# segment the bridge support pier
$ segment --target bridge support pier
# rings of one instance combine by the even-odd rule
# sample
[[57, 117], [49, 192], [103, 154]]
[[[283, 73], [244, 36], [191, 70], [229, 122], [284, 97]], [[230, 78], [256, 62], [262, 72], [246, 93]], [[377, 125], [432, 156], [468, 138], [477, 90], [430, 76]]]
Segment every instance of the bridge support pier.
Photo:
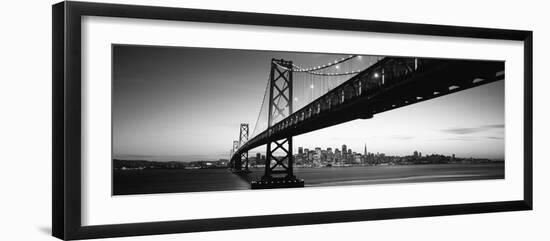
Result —
[[[303, 179], [297, 179], [293, 172], [294, 159], [292, 141], [292, 136], [277, 140], [270, 138], [273, 130], [270, 129], [273, 124], [289, 116], [293, 113], [293, 66], [292, 61], [287, 61], [280, 59], [272, 59], [271, 64], [269, 87], [269, 102], [268, 125], [269, 130], [266, 154], [265, 170], [264, 174], [260, 180], [252, 181], [251, 184], [252, 189], [278, 188], [289, 187], [303, 187], [304, 183]], [[277, 156], [276, 153], [282, 153]]]
[[[245, 174], [250, 173], [249, 166], [249, 160], [248, 151], [246, 151], [234, 156], [232, 153], [232, 160], [230, 160], [232, 172], [240, 174]], [[238, 150], [242, 145], [248, 141], [249, 135], [249, 125], [246, 123], [241, 123], [240, 126], [239, 137], [239, 141], [234, 141], [234, 152]]]
[[[248, 141], [249, 133], [249, 125], [246, 123], [241, 123], [240, 126], [239, 143], [239, 147]], [[249, 164], [248, 151], [241, 153], [240, 158], [239, 156], [240, 161], [240, 165], [238, 168], [240, 172], [248, 173], [250, 172], [249, 168]]]
[[239, 142], [235, 140], [234, 142], [233, 140], [233, 148], [231, 152], [232, 154], [231, 153], [230, 166], [229, 164], [230, 169], [234, 171], [239, 170], [242, 165], [241, 160], [240, 158], [235, 158], [233, 154], [238, 150], [239, 146]]
[[[294, 157], [292, 153], [292, 137], [288, 137], [280, 140], [271, 141], [267, 144], [266, 161], [264, 174], [260, 180], [252, 181], [251, 184], [252, 189], [258, 189], [279, 188], [304, 187], [304, 179], [299, 179], [293, 174]], [[279, 151], [282, 152], [281, 155], [276, 156], [275, 153]]]

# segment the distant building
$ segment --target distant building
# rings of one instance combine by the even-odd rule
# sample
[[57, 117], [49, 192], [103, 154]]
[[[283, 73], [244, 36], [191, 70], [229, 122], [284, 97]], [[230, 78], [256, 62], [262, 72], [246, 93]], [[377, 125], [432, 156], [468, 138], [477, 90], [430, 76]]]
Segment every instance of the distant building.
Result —
[[322, 152], [320, 147], [316, 147], [315, 149], [314, 162], [315, 165], [320, 165], [321, 163]]
[[357, 153], [355, 154], [354, 155], [354, 163], [358, 164], [361, 163], [361, 158], [362, 158], [361, 154]]
[[311, 150], [309, 151], [308, 152], [308, 156], [307, 160], [309, 161], [313, 161], [314, 160], [315, 152], [316, 151]]
[[342, 156], [340, 150], [337, 148], [336, 147], [334, 154], [333, 160], [335, 164], [340, 164], [341, 160], [342, 160]]
[[334, 154], [332, 150], [333, 149], [329, 147], [328, 149], [327, 147], [326, 156], [326, 161], [331, 164], [333, 164], [334, 160]]
[[346, 159], [347, 155], [347, 147], [344, 143], [344, 145], [342, 145], [342, 153], [343, 159]]

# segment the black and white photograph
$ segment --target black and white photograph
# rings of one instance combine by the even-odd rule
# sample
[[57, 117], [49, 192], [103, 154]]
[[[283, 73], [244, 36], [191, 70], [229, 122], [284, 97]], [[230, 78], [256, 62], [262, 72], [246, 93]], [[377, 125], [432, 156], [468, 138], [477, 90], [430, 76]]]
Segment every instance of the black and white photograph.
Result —
[[112, 195], [120, 195], [291, 188], [309, 188], [430, 182], [482, 181], [505, 178], [505, 61], [397, 56], [380, 56], [367, 54], [292, 52], [236, 49], [157, 46], [112, 44]]
[[26, 0], [6, 2], [2, 16], [2, 126], [1, 221], [0, 240], [50, 241], [54, 240], [265, 241], [349, 241], [382, 240], [463, 241], [478, 240], [550, 240], [547, 224], [550, 218], [549, 163], [546, 153], [550, 131], [550, 82], [545, 71], [550, 50], [550, 23], [545, 1], [452, 1], [420, 0], [364, 1], [350, 0], [328, 1], [301, 0], [256, 1], [188, 0]]

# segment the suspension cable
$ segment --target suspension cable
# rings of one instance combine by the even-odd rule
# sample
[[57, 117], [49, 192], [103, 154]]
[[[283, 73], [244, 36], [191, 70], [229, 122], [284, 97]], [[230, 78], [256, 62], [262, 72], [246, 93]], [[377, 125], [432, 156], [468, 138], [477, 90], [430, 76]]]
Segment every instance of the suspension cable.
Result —
[[[349, 60], [358, 56], [359, 55], [349, 55], [349, 56], [335, 60], [324, 65], [316, 66], [318, 67], [304, 68], [299, 66], [295, 64], [292, 64], [292, 71], [295, 72], [302, 72], [311, 73], [315, 71], [328, 68]], [[276, 61], [274, 62], [280, 67], [286, 70], [289, 70], [289, 68], [281, 65]]]
[[356, 74], [361, 72], [361, 70], [358, 70], [349, 72], [341, 73], [331, 73], [313, 72], [306, 72], [313, 75], [326, 76], [338, 76], [351, 75]]
[[358, 56], [359, 55], [349, 55], [349, 56], [335, 60], [332, 62], [327, 63], [327, 64], [315, 67], [308, 68], [304, 68], [297, 65], [293, 64], [293, 71], [298, 72], [310, 72], [319, 70], [331, 67], [337, 65], [341, 63], [349, 60]]
[[268, 79], [266, 86], [266, 88], [264, 92], [264, 96], [262, 100], [262, 103], [260, 109], [254, 129], [253, 134], [255, 135], [252, 137], [255, 137], [256, 132], [258, 125], [258, 123], [262, 115], [262, 112], [264, 105], [266, 97], [266, 96], [269, 90], [270, 79], [268, 76], [267, 80]]

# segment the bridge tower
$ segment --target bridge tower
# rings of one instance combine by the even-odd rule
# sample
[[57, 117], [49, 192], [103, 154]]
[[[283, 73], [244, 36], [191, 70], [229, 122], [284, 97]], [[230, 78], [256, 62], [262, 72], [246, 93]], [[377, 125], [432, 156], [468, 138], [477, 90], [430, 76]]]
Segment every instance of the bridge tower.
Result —
[[[249, 124], [245, 123], [241, 123], [240, 126], [239, 145], [238, 143], [239, 148], [241, 146], [248, 141], [249, 133]], [[237, 170], [240, 170], [245, 172], [249, 172], [249, 170], [248, 165], [249, 167], [248, 151], [247, 151], [240, 154], [240, 166], [237, 167]]]
[[269, 81], [268, 126], [268, 138], [266, 154], [265, 170], [261, 180], [251, 182], [252, 189], [268, 188], [291, 187], [303, 187], [304, 183], [302, 179], [297, 179], [293, 172], [294, 158], [293, 154], [292, 135], [281, 139], [275, 139], [271, 138], [272, 131], [270, 128], [279, 121], [293, 114], [293, 62], [280, 59], [272, 59]]
[[[233, 169], [237, 169], [238, 165], [241, 165], [240, 160], [236, 160], [230, 159], [230, 168]], [[231, 156], [238, 150], [239, 146], [239, 142], [235, 140], [234, 142], [233, 140], [233, 148], [231, 154]]]

